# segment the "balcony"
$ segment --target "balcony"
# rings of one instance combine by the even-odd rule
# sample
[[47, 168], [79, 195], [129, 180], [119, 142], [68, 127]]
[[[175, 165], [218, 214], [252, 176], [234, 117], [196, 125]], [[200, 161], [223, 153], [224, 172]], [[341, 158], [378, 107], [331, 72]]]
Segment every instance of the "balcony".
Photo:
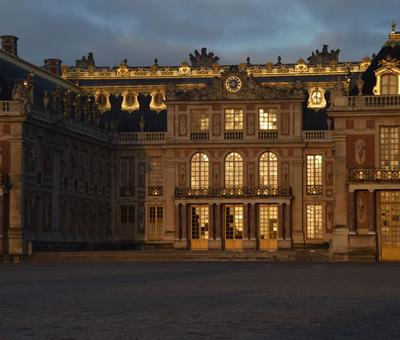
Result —
[[323, 189], [322, 185], [307, 185], [306, 188], [306, 194], [309, 195], [322, 195], [323, 193]]
[[120, 197], [130, 197], [135, 195], [135, 187], [131, 186], [121, 186], [119, 189]]
[[253, 198], [286, 197], [290, 197], [292, 194], [291, 187], [280, 187], [253, 187], [233, 188], [215, 187], [200, 189], [185, 188], [179, 187], [175, 188], [175, 197], [178, 198], [242, 198], [244, 197], [249, 198]]
[[15, 114], [19, 115], [22, 107], [22, 103], [21, 102], [16, 100], [17, 101], [0, 101], [0, 115], [11, 115], [9, 114], [15, 115]]
[[272, 131], [259, 131], [258, 134], [258, 139], [265, 140], [277, 139], [278, 137], [278, 131], [274, 130], [270, 130]]
[[333, 99], [333, 104], [330, 109], [331, 111], [352, 110], [369, 110], [372, 108], [400, 109], [400, 95], [374, 95], [372, 96], [340, 96]]
[[163, 196], [163, 187], [161, 186], [149, 186], [148, 189], [148, 196], [150, 197], [154, 197]]
[[367, 169], [348, 169], [348, 182], [384, 182], [388, 183], [393, 182], [400, 182], [400, 169], [388, 169], [371, 168]]
[[121, 145], [140, 144], [151, 144], [164, 143], [165, 141], [165, 137], [166, 133], [164, 132], [122, 132], [124, 133], [119, 133], [115, 141], [116, 143]]
[[191, 132], [190, 135], [191, 140], [209, 140], [209, 132], [206, 132], [202, 131], [204, 132]]
[[229, 132], [224, 132], [224, 139], [227, 140], [242, 140], [243, 138], [243, 132], [233, 131]]
[[302, 137], [304, 141], [309, 142], [315, 142], [332, 141], [332, 130], [304, 130], [302, 133]]

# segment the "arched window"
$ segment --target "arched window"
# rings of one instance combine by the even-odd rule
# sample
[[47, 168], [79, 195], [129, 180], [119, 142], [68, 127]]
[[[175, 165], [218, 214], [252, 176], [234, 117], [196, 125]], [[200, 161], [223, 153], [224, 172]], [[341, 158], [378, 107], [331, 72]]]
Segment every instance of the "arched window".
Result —
[[278, 185], [278, 162], [277, 157], [274, 153], [270, 152], [265, 152], [260, 156], [259, 161], [259, 185], [262, 187], [271, 187], [276, 188]]
[[233, 152], [226, 156], [225, 161], [225, 188], [243, 188], [243, 158], [239, 153]]
[[381, 76], [381, 94], [384, 95], [391, 95], [398, 94], [398, 76], [394, 74], [385, 74]]
[[207, 155], [203, 153], [197, 153], [192, 156], [191, 161], [191, 189], [208, 189], [209, 183], [209, 159]]

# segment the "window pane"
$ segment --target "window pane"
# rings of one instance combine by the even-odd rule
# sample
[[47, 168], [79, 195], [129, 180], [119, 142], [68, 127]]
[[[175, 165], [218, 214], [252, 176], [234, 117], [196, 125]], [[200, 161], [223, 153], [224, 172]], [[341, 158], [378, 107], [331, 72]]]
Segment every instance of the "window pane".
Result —
[[149, 157], [149, 186], [163, 186], [163, 165], [162, 158], [160, 157]]
[[314, 205], [307, 205], [307, 217], [306, 215], [307, 221], [307, 238], [311, 239], [322, 238], [322, 205], [318, 204]]
[[399, 167], [399, 162], [400, 154], [399, 156], [400, 133], [400, 127], [380, 127], [380, 164], [382, 168], [387, 169], [395, 169]]
[[243, 188], [243, 161], [242, 156], [238, 153], [234, 152], [227, 155], [225, 161], [225, 188]]
[[208, 188], [209, 184], [209, 160], [207, 155], [203, 153], [198, 153], [193, 156], [191, 162], [191, 189], [203, 189]]
[[277, 158], [275, 154], [271, 152], [267, 152], [262, 154], [259, 160], [259, 182], [260, 186], [265, 186], [278, 187], [278, 163]]
[[209, 117], [208, 110], [202, 109], [197, 109], [195, 110], [191, 110], [191, 132], [197, 132], [208, 131], [209, 129]]
[[225, 130], [230, 131], [239, 131], [243, 130], [243, 110], [241, 109], [225, 109]]
[[277, 115], [276, 110], [271, 109], [265, 110], [267, 109], [260, 109], [259, 112], [259, 129], [260, 131], [271, 130], [277, 130]]

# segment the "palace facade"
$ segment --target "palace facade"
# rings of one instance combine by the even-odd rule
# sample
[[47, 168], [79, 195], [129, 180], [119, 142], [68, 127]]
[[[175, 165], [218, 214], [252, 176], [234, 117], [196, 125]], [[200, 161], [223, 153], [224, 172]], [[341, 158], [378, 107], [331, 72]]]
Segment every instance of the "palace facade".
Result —
[[17, 57], [17, 37], [3, 35], [0, 56], [0, 151], [1, 185], [0, 254], [6, 254], [17, 261], [32, 251], [47, 249], [100, 249], [115, 247], [146, 247], [203, 250], [234, 250], [275, 251], [302, 248], [324, 249], [338, 259], [365, 258], [372, 260], [400, 260], [400, 34], [394, 26], [379, 54], [354, 62], [339, 62], [339, 50], [318, 49], [306, 60], [300, 58], [295, 64], [283, 64], [282, 60], [254, 66], [249, 59], [238, 65], [219, 65], [218, 57], [203, 48], [178, 66], [160, 66], [157, 59], [148, 67], [129, 67], [127, 60], [112, 68], [97, 66], [92, 53], [77, 60], [75, 66], [64, 66], [59, 59], [46, 59], [43, 67], [35, 66]]

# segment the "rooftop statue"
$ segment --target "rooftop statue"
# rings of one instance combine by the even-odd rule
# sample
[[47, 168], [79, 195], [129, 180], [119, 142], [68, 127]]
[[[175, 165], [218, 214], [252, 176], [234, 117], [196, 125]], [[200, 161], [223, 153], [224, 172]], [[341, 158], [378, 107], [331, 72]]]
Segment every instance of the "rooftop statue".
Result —
[[328, 52], [328, 45], [323, 45], [323, 48], [321, 52], [317, 49], [314, 54], [314, 52], [313, 51], [311, 56], [307, 58], [310, 64], [328, 64], [332, 62], [333, 61], [338, 62], [339, 55], [340, 51], [340, 49], [334, 50], [330, 50], [332, 51]]
[[77, 59], [75, 62], [75, 66], [78, 68], [83, 68], [85, 69], [91, 66], [95, 67], [95, 63], [94, 59], [93, 54], [91, 51], [86, 58], [86, 56], [84, 56], [80, 59]]
[[192, 67], [211, 66], [219, 61], [219, 57], [215, 56], [213, 52], [211, 52], [207, 53], [207, 48], [205, 48], [205, 47], [201, 49], [201, 53], [197, 50], [194, 51], [194, 56], [191, 52], [190, 55], [190, 60]]

